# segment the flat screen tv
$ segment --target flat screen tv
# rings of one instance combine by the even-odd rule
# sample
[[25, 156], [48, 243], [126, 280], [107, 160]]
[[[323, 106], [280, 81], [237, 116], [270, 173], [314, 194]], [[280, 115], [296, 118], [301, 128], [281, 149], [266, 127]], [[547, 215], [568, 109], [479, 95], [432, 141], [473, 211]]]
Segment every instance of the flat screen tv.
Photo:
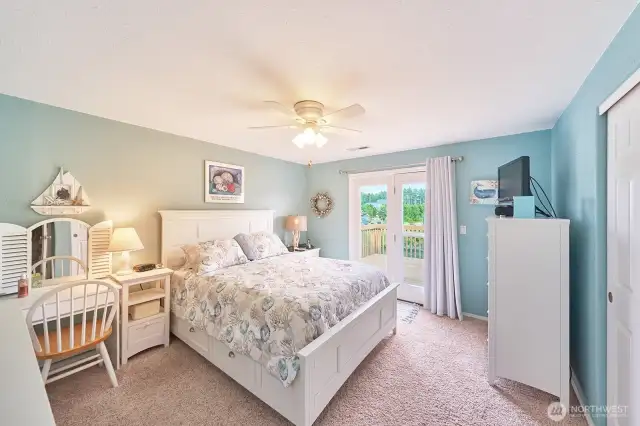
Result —
[[530, 183], [530, 158], [527, 156], [523, 156], [503, 165], [498, 168], [498, 195], [499, 201], [512, 201], [514, 196], [531, 196]]

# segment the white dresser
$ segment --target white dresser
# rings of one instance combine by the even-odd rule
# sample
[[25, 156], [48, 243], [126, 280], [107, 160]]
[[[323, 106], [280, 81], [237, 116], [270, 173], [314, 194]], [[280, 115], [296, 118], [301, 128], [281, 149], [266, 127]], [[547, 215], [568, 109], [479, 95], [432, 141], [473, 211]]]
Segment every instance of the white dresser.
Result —
[[498, 377], [518, 381], [560, 397], [560, 402], [569, 407], [570, 372], [569, 359], [569, 220], [559, 219], [521, 219], [488, 217], [488, 308], [489, 361], [488, 376], [491, 385]]

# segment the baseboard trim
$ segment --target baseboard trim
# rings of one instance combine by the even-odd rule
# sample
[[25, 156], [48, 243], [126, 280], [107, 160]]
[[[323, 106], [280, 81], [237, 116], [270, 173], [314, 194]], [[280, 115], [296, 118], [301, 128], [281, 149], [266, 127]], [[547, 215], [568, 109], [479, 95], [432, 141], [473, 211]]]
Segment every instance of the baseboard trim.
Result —
[[[571, 384], [574, 391], [577, 397], [578, 401], [581, 406], [585, 406], [585, 400], [583, 390], [572, 367], [571, 370]], [[596, 426], [589, 412], [584, 413], [586, 419], [589, 426]]]
[[488, 318], [485, 316], [475, 315], [477, 314], [466, 313], [462, 312], [463, 318], [466, 316], [476, 319], [484, 321], [488, 321]]

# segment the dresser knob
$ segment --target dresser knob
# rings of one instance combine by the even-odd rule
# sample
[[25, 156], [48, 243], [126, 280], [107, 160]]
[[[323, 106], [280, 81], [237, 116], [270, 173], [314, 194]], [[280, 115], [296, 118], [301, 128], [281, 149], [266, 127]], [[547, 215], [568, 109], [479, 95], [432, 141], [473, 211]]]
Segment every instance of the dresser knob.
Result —
[[228, 355], [230, 358], [235, 358], [235, 353], [231, 351], [230, 351]]
[[189, 330], [189, 332], [195, 332], [195, 331], [194, 327], [190, 327]]

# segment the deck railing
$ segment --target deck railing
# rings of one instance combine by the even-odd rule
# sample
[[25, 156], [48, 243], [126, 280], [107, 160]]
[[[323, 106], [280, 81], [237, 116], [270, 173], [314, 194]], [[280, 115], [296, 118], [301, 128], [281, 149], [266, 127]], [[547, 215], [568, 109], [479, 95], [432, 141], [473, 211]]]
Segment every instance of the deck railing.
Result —
[[[372, 224], [370, 225], [361, 225], [361, 256], [364, 257], [376, 254], [387, 254], [387, 224]], [[424, 258], [424, 225], [403, 225], [403, 256], [409, 258], [416, 258], [420, 259]]]

